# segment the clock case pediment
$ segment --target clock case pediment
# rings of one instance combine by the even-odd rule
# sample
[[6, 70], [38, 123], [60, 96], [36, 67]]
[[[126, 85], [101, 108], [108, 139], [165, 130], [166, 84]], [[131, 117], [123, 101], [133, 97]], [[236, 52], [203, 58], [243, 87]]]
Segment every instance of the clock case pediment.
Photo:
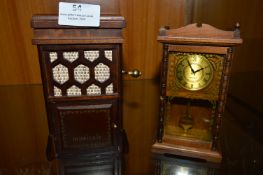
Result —
[[[163, 55], [161, 68], [160, 99], [159, 124], [157, 134], [157, 140], [153, 147], [153, 152], [164, 153], [169, 153], [177, 155], [199, 158], [215, 162], [220, 162], [222, 158], [220, 151], [219, 145], [220, 129], [226, 101], [228, 85], [231, 69], [233, 50], [235, 46], [242, 43], [240, 36], [239, 24], [236, 24], [234, 31], [224, 31], [207, 24], [200, 24], [195, 23], [176, 29], [171, 29], [163, 27], [160, 30], [157, 39], [163, 46]], [[213, 78], [210, 84], [199, 90], [194, 90], [183, 88], [178, 85], [178, 80], [175, 74], [176, 64], [179, 59], [175, 54], [196, 55], [203, 55], [212, 64], [219, 66], [213, 70]], [[208, 116], [212, 122], [210, 123], [211, 127], [207, 127], [207, 133], [211, 132], [206, 139], [202, 139], [203, 135], [200, 137], [186, 137], [185, 134], [180, 133], [180, 123], [179, 115], [188, 115], [188, 109], [189, 101], [195, 105], [193, 108], [198, 108], [191, 111], [193, 118], [199, 113], [201, 115], [213, 115], [213, 118]], [[179, 101], [179, 105], [171, 110], [171, 103]], [[201, 123], [198, 117], [193, 125], [193, 129], [195, 123]], [[171, 123], [167, 122], [167, 118], [172, 118]], [[185, 107], [178, 107], [185, 102]], [[212, 101], [212, 105], [208, 104]], [[201, 107], [197, 106], [201, 103]], [[200, 112], [204, 109], [205, 112]]]
[[242, 38], [241, 40], [240, 35], [239, 24], [237, 23], [234, 31], [226, 31], [218, 29], [208, 24], [202, 24], [195, 23], [176, 29], [170, 29], [166, 27], [167, 28], [164, 27], [160, 28], [159, 33], [157, 40], [162, 43], [167, 43], [188, 44], [204, 45], [225, 46], [232, 46], [237, 45], [242, 43]]

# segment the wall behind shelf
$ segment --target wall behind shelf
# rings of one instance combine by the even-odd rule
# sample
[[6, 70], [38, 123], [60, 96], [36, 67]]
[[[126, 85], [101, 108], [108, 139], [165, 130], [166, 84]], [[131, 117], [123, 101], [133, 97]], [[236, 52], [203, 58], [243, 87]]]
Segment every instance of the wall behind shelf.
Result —
[[[161, 56], [161, 46], [157, 43], [156, 38], [160, 26], [165, 25], [169, 25], [173, 27], [178, 27], [184, 25], [189, 18], [186, 13], [186, 4], [191, 4], [192, 0], [165, 0], [161, 1], [155, 0], [147, 0], [143, 1], [139, 0], [110, 0], [106, 1], [96, 0], [80, 0], [83, 1], [100, 4], [102, 8], [102, 14], [121, 14], [126, 18], [127, 26], [123, 33], [125, 40], [124, 49], [123, 68], [126, 70], [137, 68], [143, 72], [142, 79], [150, 79], [158, 75], [158, 69]], [[22, 1], [16, 0], [3, 0], [0, 9], [0, 58], [0, 85], [17, 84], [36, 84], [41, 83], [40, 73], [38, 61], [37, 48], [31, 44], [32, 34], [32, 30], [30, 24], [31, 18], [33, 14], [53, 14], [57, 13], [58, 0], [26, 0]], [[77, 0], [64, 0], [71, 2]], [[125, 79], [130, 79], [130, 77], [125, 77]]]
[[[238, 47], [233, 67], [233, 72], [242, 72], [258, 70], [262, 70], [263, 59], [261, 59], [261, 51], [263, 47], [263, 23], [261, 9], [263, 1], [257, 0], [252, 2], [248, 1], [240, 1], [216, 0], [212, 1], [206, 0], [201, 0], [197, 1], [193, 0], [143, 0], [110, 0], [106, 1], [98, 0], [79, 0], [94, 3], [101, 4], [103, 14], [120, 14], [126, 18], [127, 25], [123, 33], [125, 41], [123, 52], [123, 69], [130, 70], [137, 67], [142, 73], [141, 79], [152, 79], [159, 76], [159, 67], [161, 59], [161, 46], [156, 40], [158, 29], [162, 26], [168, 26], [175, 28], [198, 21], [210, 24], [221, 29], [233, 29], [235, 22], [240, 22], [241, 26], [241, 34], [244, 41], [243, 45]], [[58, 0], [26, 0], [22, 1], [16, 0], [3, 0], [0, 9], [0, 85], [17, 84], [39, 84], [41, 81], [38, 61], [37, 48], [31, 44], [32, 34], [32, 30], [30, 26], [30, 21], [33, 14], [52, 14], [57, 13]], [[64, 0], [71, 2], [76, 0]], [[125, 79], [130, 79], [130, 77], [125, 77]]]

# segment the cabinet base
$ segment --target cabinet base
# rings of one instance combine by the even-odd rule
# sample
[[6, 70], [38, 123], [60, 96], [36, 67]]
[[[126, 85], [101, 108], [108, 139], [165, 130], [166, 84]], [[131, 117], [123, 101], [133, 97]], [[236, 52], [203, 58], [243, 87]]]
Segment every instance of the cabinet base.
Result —
[[188, 157], [193, 158], [201, 159], [205, 160], [209, 162], [220, 163], [222, 159], [222, 157], [221, 153], [207, 149], [203, 149], [176, 145], [171, 144], [163, 142], [164, 143], [158, 143], [156, 142], [152, 147], [152, 152], [160, 154], [171, 154], [175, 155]]

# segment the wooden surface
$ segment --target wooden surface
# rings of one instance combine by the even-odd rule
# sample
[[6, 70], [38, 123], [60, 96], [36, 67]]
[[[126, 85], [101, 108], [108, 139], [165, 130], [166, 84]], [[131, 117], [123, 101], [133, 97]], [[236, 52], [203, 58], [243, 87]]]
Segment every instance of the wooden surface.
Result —
[[[161, 53], [161, 49], [156, 40], [159, 28], [162, 26], [171, 26], [171, 28], [176, 28], [194, 22], [202, 22], [207, 23], [222, 29], [233, 29], [233, 24], [240, 22], [242, 32], [241, 35], [244, 40], [244, 44], [237, 49], [237, 53], [235, 57], [239, 57], [238, 63], [233, 65], [233, 71], [238, 72], [243, 72], [247, 70], [262, 70], [263, 59], [260, 58], [262, 45], [263, 31], [262, 33], [263, 24], [263, 20], [257, 20], [263, 17], [261, 12], [263, 1], [257, 0], [252, 2], [248, 1], [228, 0], [202, 0], [198, 1], [190, 0], [164, 0], [160, 1], [156, 0], [123, 0], [119, 1], [115, 0], [106, 1], [90, 0], [91, 1], [104, 4], [104, 13], [119, 13], [126, 18], [127, 24], [124, 34], [125, 41], [124, 50], [124, 69], [129, 70], [136, 68], [142, 70], [142, 79], [157, 77], [158, 75]], [[51, 14], [57, 12], [57, 4], [58, 0], [26, 0], [22, 1], [14, 0], [2, 0], [0, 8], [0, 22], [1, 26], [0, 33], [0, 84], [28, 84], [41, 83], [39, 67], [37, 59], [37, 49], [31, 44], [32, 34], [32, 30], [30, 27], [30, 21], [33, 14]]]
[[[0, 94], [2, 101], [1, 100], [0, 123], [0, 136], [1, 140], [0, 153], [0, 169], [4, 174], [11, 171], [12, 167], [14, 166], [19, 167], [24, 165], [22, 164], [30, 164], [30, 162], [42, 162], [46, 160], [45, 154], [45, 150], [47, 139], [48, 130], [46, 114], [44, 105], [44, 98], [42, 90], [42, 87], [38, 85], [26, 86], [20, 85], [22, 86], [2, 86], [1, 89]], [[14, 172], [10, 172], [10, 174], [14, 174]]]
[[32, 41], [33, 45], [43, 45], [52, 44], [55, 48], [55, 45], [72, 44], [100, 44], [98, 43], [105, 44], [107, 43], [112, 44], [119, 43], [123, 43], [122, 30], [125, 26], [125, 21], [123, 17], [119, 16], [101, 16], [100, 21], [100, 27], [96, 28], [87, 27], [83, 27], [61, 26], [57, 24], [58, 16], [54, 15], [36, 15], [32, 17], [31, 25], [34, 35]]
[[[139, 68], [142, 72], [142, 78], [151, 78], [159, 75], [158, 71], [160, 59], [160, 47], [156, 40], [158, 29], [163, 25], [169, 25], [173, 27], [178, 27], [186, 23], [190, 19], [189, 14], [186, 14], [187, 7], [184, 0], [168, 0], [160, 1], [156, 0], [152, 1], [148, 0], [144, 1], [136, 0], [124, 0], [120, 1], [114, 0], [107, 1], [89, 0], [91, 2], [100, 3], [102, 6], [102, 13], [109, 14], [120, 14], [125, 17], [128, 25], [124, 34], [125, 39], [123, 68], [126, 70], [130, 70], [134, 68]], [[0, 9], [0, 25], [1, 23], [0, 36], [1, 40], [0, 43], [0, 84], [30, 84], [41, 83], [39, 67], [37, 57], [37, 51], [36, 47], [32, 45], [31, 41], [32, 37], [32, 30], [30, 26], [31, 18], [33, 14], [50, 14], [57, 13], [57, 8], [58, 0], [27, 0], [23, 1], [11, 0], [3, 0]], [[186, 3], [191, 5], [190, 1]]]
[[191, 18], [188, 13], [193, 11], [187, 7], [191, 5], [191, 1], [177, 0], [147, 0], [143, 1], [139, 0], [123, 0], [125, 1], [120, 1], [121, 5], [121, 13], [127, 21], [127, 26], [125, 30], [124, 36], [125, 40], [124, 49], [124, 61], [123, 65], [124, 69], [129, 69], [136, 68], [141, 70], [142, 74], [141, 79], [148, 79], [159, 76], [159, 67], [161, 60], [161, 46], [156, 41], [159, 28], [162, 26], [169, 26], [173, 28], [179, 27], [190, 22]]
[[156, 134], [158, 111], [158, 95], [159, 83], [155, 81], [151, 80], [136, 80], [132, 81], [124, 81], [123, 86], [124, 93], [123, 94], [123, 117], [124, 127], [127, 133], [129, 144], [129, 153], [125, 155], [125, 165], [124, 174], [130, 175], [149, 174], [153, 174], [153, 168], [151, 162], [151, 147], [155, 140]]
[[[38, 168], [39, 163], [47, 163], [45, 155], [45, 151], [48, 129], [44, 104], [44, 99], [42, 91], [42, 85], [36, 85], [0, 86], [0, 95], [2, 99], [0, 103], [1, 108], [0, 113], [0, 136], [1, 140], [0, 151], [0, 171], [2, 175], [14, 175], [15, 171], [22, 167], [33, 167]], [[262, 100], [258, 99], [258, 96], [262, 97], [262, 82], [253, 88], [253, 93], [245, 93], [248, 89], [245, 82], [255, 82], [262, 76], [262, 72], [251, 72], [246, 74], [233, 75], [233, 83], [231, 86], [231, 94], [240, 98], [243, 103], [237, 103], [233, 100], [229, 101], [226, 117], [223, 122], [224, 139], [222, 144], [224, 153], [222, 169], [225, 175], [241, 174], [262, 174], [263, 159], [262, 156], [263, 152], [262, 141], [263, 136], [261, 131], [263, 122], [262, 115]], [[158, 114], [158, 101], [159, 97], [158, 93], [159, 87], [158, 82], [151, 80], [138, 80], [134, 81], [124, 81], [123, 85], [124, 93], [123, 107], [124, 125], [129, 140], [130, 146], [129, 153], [125, 155], [125, 167], [123, 175], [131, 175], [154, 174], [153, 172], [158, 170], [158, 164], [154, 167], [152, 161], [151, 147], [154, 141]], [[172, 163], [175, 167], [179, 166], [188, 167], [186, 160], [181, 158], [180, 164], [171, 154], [168, 162]], [[193, 169], [195, 170], [203, 164], [197, 161], [191, 163]], [[244, 101], [248, 105], [243, 105]], [[249, 109], [258, 109], [254, 111]]]
[[[32, 28], [37, 29], [49, 29], [47, 28], [55, 29], [59, 28], [68, 29], [70, 28], [75, 30], [81, 28], [81, 29], [86, 28], [84, 29], [91, 28], [93, 27], [79, 26], [75, 26], [59, 25], [58, 22], [58, 18], [60, 18], [56, 15], [34, 15], [33, 17], [32, 15], [31, 26]], [[126, 26], [125, 22], [124, 17], [120, 16], [115, 16], [109, 15], [111, 16], [101, 15], [100, 18], [100, 24], [99, 28], [103, 28], [107, 29], [108, 28], [112, 28], [116, 29], [119, 28], [123, 28]]]
[[242, 39], [240, 39], [240, 32], [237, 24], [235, 31], [226, 31], [218, 29], [210, 25], [206, 24], [200, 24], [200, 26], [199, 27], [197, 23], [193, 23], [176, 29], [170, 29], [166, 30], [165, 28], [161, 28], [157, 39], [160, 42], [165, 43], [188, 44], [210, 45], [218, 45], [229, 46], [233, 45], [240, 44], [242, 43]]
[[196, 12], [193, 20], [197, 22], [202, 22], [207, 23], [221, 29], [231, 29], [236, 22], [240, 23], [241, 36], [243, 40], [243, 45], [237, 48], [233, 65], [233, 72], [242, 72], [259, 70], [263, 70], [262, 66], [263, 60], [261, 57], [262, 53], [261, 52], [263, 45], [263, 29], [263, 21], [258, 19], [262, 19], [263, 17], [262, 11], [263, 1], [259, 0], [254, 0], [253, 2], [245, 1], [231, 0], [233, 1], [225, 0], [216, 0], [212, 1], [208, 0], [201, 0], [196, 3]]
[[[1, 140], [0, 151], [0, 171], [4, 175], [14, 174], [17, 169], [32, 164], [40, 162], [47, 163], [45, 155], [45, 150], [48, 134], [48, 127], [43, 94], [41, 85], [32, 85], [28, 86], [24, 85], [18, 86], [0, 86], [0, 94], [3, 100], [0, 104], [1, 105], [0, 116], [0, 136]], [[123, 86], [124, 95], [123, 106], [123, 127], [125, 127], [129, 141], [129, 154], [125, 154], [125, 174], [133, 175], [140, 174], [150, 174], [153, 170], [151, 159], [151, 147], [154, 142], [156, 129], [156, 124], [158, 108], [158, 82], [150, 80], [138, 81], [124, 81]]]
[[193, 158], [204, 159], [210, 162], [220, 163], [222, 159], [222, 155], [219, 153], [215, 151], [211, 151], [206, 149], [199, 149], [186, 147], [179, 145], [171, 145], [170, 143], [166, 143], [165, 142], [161, 143], [155, 143], [152, 148], [153, 152], [161, 154], [173, 154], [181, 156], [187, 156]]

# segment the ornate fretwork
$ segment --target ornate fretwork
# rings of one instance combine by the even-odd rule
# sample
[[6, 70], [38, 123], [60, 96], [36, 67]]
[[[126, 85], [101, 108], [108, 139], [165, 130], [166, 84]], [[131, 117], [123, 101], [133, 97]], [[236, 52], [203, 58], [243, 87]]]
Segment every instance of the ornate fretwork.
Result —
[[52, 87], [51, 91], [53, 91], [52, 95], [55, 97], [66, 96], [75, 96], [73, 97], [81, 96], [85, 96], [104, 95], [113, 94], [115, 85], [114, 80], [111, 80], [112, 75], [111, 68], [114, 64], [113, 59], [114, 51], [111, 49], [107, 49], [103, 50], [83, 50], [73, 51], [75, 50], [63, 51], [57, 50], [48, 52], [48, 57], [52, 72], [53, 80], [51, 81]]
[[57, 52], [51, 52], [49, 53], [50, 61], [51, 63], [55, 61], [56, 59], [57, 61], [58, 55], [57, 57]]
[[92, 62], [98, 58], [99, 58], [99, 51], [98, 50], [94, 50], [92, 51], [84, 51], [84, 57], [88, 60]]
[[105, 50], [104, 52], [105, 58], [106, 58], [111, 61], [112, 61], [112, 50]]
[[94, 84], [93, 84], [86, 89], [87, 93], [87, 95], [101, 95], [101, 88], [98, 86]]
[[100, 82], [104, 82], [110, 78], [110, 68], [106, 65], [102, 63], [99, 63], [99, 64], [95, 66], [94, 71], [95, 75], [95, 79]]
[[77, 52], [63, 52], [63, 55], [64, 59], [65, 59], [70, 62], [74, 62], [77, 58], [78, 60], [79, 54], [78, 52]]
[[77, 66], [74, 70], [74, 76], [75, 80], [82, 84], [88, 80], [89, 80], [90, 76], [89, 68], [86, 66], [81, 64]]
[[56, 66], [52, 69], [53, 77], [53, 79], [60, 84], [64, 84], [65, 82], [69, 80], [68, 68], [61, 64], [60, 64]]

